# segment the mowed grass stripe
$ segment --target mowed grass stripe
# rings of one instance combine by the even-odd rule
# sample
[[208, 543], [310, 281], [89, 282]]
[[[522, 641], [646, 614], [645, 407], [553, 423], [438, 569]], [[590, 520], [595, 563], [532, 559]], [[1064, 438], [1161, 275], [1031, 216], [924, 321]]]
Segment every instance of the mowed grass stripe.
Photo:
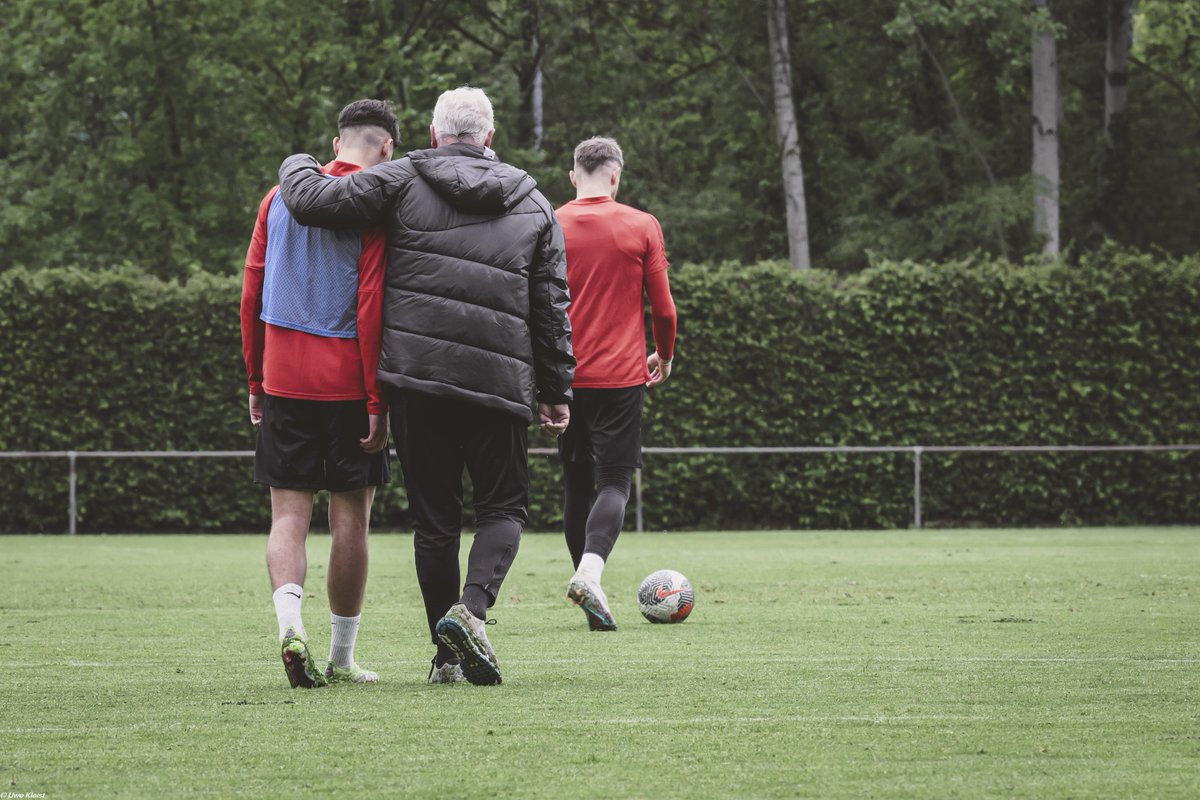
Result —
[[[741, 658], [713, 656], [707, 659], [708, 663], [737, 664], [811, 664], [828, 665], [832, 668], [848, 666], [868, 666], [878, 664], [996, 663], [1013, 665], [1058, 663], [1069, 664], [1133, 663], [1167, 667], [1178, 665], [1200, 664], [1200, 659], [1179, 659], [1129, 656], [1097, 657], [919, 657], [869, 657], [858, 659], [827, 657], [767, 657]], [[163, 667], [178, 664], [177, 660], [161, 660], [110, 662], [53, 661], [34, 664], [23, 661], [5, 662], [0, 659], [0, 667], [27, 667], [54, 668], [58, 667], [91, 668]], [[538, 666], [551, 665], [578, 665], [591, 664], [591, 660], [578, 658], [562, 659], [514, 659], [505, 659], [505, 664]], [[223, 665], [248, 669], [275, 669], [274, 660], [239, 661], [235, 660], [220, 660]], [[388, 667], [404, 667], [427, 664], [429, 660], [374, 659], [372, 664]], [[643, 659], [606, 658], [605, 664], [626, 666], [645, 663]]]
[[[277, 796], [280, 792], [383, 797], [764, 797], [1109, 796], [1192, 797], [1200, 794], [1200, 670], [1200, 530], [1184, 528], [1053, 531], [625, 534], [604, 577], [620, 632], [589, 635], [582, 613], [561, 598], [570, 567], [559, 535], [527, 535], [488, 629], [506, 677], [502, 687], [431, 687], [424, 683], [430, 653], [408, 535], [376, 535], [358, 660], [383, 674], [381, 685], [305, 692], [288, 689], [279, 663], [260, 536], [6, 537], [0, 550], [0, 665], [13, 679], [0, 685], [0, 770], [10, 790], [61, 796]], [[697, 610], [683, 626], [651, 626], [638, 618], [633, 593], [642, 576], [663, 566], [681, 570], [697, 587]], [[329, 645], [323, 581], [329, 537], [313, 536], [304, 617], [318, 655]]]

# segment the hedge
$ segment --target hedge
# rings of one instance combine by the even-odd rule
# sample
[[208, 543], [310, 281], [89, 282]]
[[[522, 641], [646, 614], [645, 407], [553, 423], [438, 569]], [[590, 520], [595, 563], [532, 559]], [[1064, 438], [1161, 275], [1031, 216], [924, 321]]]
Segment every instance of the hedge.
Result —
[[[646, 446], [1036, 444], [1159, 444], [1200, 442], [1200, 263], [1107, 251], [1076, 265], [1015, 266], [971, 259], [948, 264], [882, 263], [854, 276], [791, 272], [784, 264], [681, 266], [671, 276], [681, 322], [675, 371], [669, 383], [647, 393]], [[238, 280], [201, 275], [180, 286], [126, 271], [10, 270], [0, 275], [0, 450], [251, 449], [237, 321]], [[1182, 523], [1200, 521], [1200, 454], [927, 454], [923, 456], [923, 508], [926, 525], [995, 525]], [[884, 528], [908, 526], [912, 517], [911, 455], [650, 455], [643, 470], [647, 527], [652, 529], [777, 527]], [[79, 518], [81, 531], [262, 531], [269, 523], [266, 492], [251, 483], [249, 459], [127, 461], [88, 459], [79, 461]], [[3, 531], [61, 531], [65, 527], [66, 463], [2, 460]], [[561, 522], [556, 459], [534, 456], [531, 529], [555, 529]], [[376, 529], [407, 529], [403, 489], [399, 479], [376, 500]]]

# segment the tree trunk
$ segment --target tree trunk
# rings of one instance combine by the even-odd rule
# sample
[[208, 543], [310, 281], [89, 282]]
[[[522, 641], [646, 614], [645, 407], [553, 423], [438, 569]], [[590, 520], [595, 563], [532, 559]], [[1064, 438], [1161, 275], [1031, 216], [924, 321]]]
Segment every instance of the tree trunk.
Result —
[[1111, 146], [1112, 140], [1112, 126], [1115, 118], [1123, 114], [1127, 107], [1128, 56], [1132, 37], [1131, 19], [1135, 0], [1109, 0], [1109, 6], [1105, 60], [1105, 112], [1104, 127], [1106, 140]]
[[1125, 117], [1127, 106], [1128, 65], [1132, 34], [1131, 22], [1134, 0], [1107, 0], [1107, 28], [1105, 61], [1104, 149], [1100, 158], [1097, 186], [1096, 205], [1093, 215], [1092, 231], [1102, 237], [1120, 228], [1121, 204], [1129, 174], [1129, 147], [1128, 122]]
[[800, 148], [791, 81], [791, 68], [788, 41], [788, 31], [785, 0], [768, 0], [768, 29], [778, 144], [780, 153], [786, 210], [790, 263], [795, 270], [811, 268], [808, 238], [804, 184]]
[[535, 34], [532, 45], [535, 60], [531, 91], [531, 104], [533, 147], [534, 151], [540, 151], [542, 147], [544, 127], [543, 82], [543, 55], [538, 38]]
[[1055, 38], [1052, 30], [1047, 29], [1041, 12], [1047, 9], [1048, 0], [1033, 0], [1039, 15], [1039, 23], [1034, 27], [1032, 50], [1032, 95], [1034, 231], [1043, 241], [1043, 255], [1048, 258], [1057, 257], [1060, 251], [1059, 228], [1059, 159], [1057, 129], [1059, 114], [1059, 101]]

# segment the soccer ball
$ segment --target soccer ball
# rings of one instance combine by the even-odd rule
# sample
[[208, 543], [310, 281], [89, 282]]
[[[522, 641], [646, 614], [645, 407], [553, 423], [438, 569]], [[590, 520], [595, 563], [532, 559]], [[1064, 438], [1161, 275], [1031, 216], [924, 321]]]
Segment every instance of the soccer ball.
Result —
[[643, 616], [652, 623], [674, 623], [684, 621], [692, 611], [694, 604], [694, 593], [688, 579], [677, 571], [666, 569], [655, 572], [646, 577], [640, 584], [637, 597], [639, 609]]

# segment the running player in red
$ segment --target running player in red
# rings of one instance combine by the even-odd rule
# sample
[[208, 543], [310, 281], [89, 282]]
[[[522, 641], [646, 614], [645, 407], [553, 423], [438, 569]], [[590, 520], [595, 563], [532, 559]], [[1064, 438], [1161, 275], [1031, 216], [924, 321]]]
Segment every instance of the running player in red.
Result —
[[[670, 376], [676, 327], [676, 313], [667, 278], [668, 264], [660, 225], [653, 216], [616, 201], [624, 155], [615, 140], [592, 137], [576, 146], [570, 179], [577, 190], [577, 198], [556, 211], [565, 238], [570, 305], [568, 310], [577, 362], [570, 424], [559, 440], [565, 480], [564, 526], [566, 542], [577, 572], [567, 585], [567, 597], [585, 610], [590, 630], [617, 630], [601, 585], [602, 570], [621, 530], [634, 470], [641, 466], [641, 429], [644, 388], [658, 386]], [[646, 357], [643, 292], [650, 302], [655, 352]]]
[[[290, 685], [310, 688], [331, 683], [375, 683], [379, 675], [356, 665], [354, 651], [367, 575], [367, 532], [375, 488], [389, 481], [387, 409], [376, 380], [381, 337], [385, 237], [383, 231], [335, 231], [301, 226], [289, 213], [275, 187], [262, 200], [246, 260], [241, 305], [241, 329], [249, 389], [249, 416], [258, 433], [254, 479], [271, 487], [272, 523], [266, 553], [284, 663]], [[329, 490], [329, 522], [332, 540], [327, 585], [331, 615], [331, 644], [328, 664], [322, 674], [310, 654], [300, 611], [307, 563], [305, 548], [315, 491]], [[397, 120], [389, 102], [360, 99], [341, 110], [333, 148], [336, 159], [323, 167], [326, 175], [341, 176], [390, 160], [398, 134]]]

